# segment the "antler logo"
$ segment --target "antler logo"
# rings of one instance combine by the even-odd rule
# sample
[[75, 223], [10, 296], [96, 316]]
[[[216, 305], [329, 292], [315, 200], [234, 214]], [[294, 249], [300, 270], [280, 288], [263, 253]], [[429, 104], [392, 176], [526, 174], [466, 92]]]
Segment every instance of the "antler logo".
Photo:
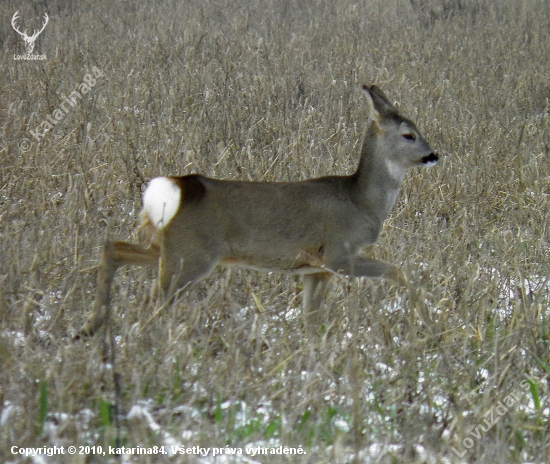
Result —
[[44, 13], [44, 23], [41, 30], [37, 31], [35, 30], [32, 36], [28, 36], [26, 33], [26, 28], [24, 32], [22, 32], [17, 28], [16, 22], [18, 18], [18, 11], [16, 11], [12, 18], [11, 24], [15, 31], [21, 35], [25, 43], [26, 50], [28, 54], [32, 54], [35, 44], [36, 39], [42, 32], [45, 28], [48, 23], [49, 19], [48, 15]]

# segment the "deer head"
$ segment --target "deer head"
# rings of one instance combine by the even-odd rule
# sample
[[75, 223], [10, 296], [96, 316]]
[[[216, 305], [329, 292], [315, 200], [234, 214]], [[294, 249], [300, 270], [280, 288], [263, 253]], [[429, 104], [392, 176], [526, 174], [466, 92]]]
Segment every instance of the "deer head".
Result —
[[18, 11], [12, 16], [12, 21], [11, 23], [14, 30], [20, 34], [25, 42], [25, 45], [27, 53], [30, 54], [32, 53], [34, 48], [35, 42], [40, 33], [44, 30], [49, 20], [48, 14], [44, 14], [44, 22], [42, 28], [38, 31], [35, 30], [32, 36], [28, 36], [25, 29], [24, 33], [19, 30], [16, 24], [16, 20], [18, 19]]

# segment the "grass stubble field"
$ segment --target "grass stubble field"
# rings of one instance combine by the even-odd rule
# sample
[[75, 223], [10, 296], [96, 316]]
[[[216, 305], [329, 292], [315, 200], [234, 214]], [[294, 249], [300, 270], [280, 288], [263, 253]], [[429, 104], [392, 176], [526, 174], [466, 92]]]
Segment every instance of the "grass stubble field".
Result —
[[[425, 0], [316, 0], [296, 4], [287, 0], [214, 1], [82, 2], [5, 0], [1, 18], [0, 127], [0, 461], [44, 463], [124, 462], [223, 463], [289, 462], [296, 463], [550, 463], [549, 345], [550, 87], [550, 3], [546, 0]], [[223, 179], [283, 181], [354, 172], [366, 123], [366, 107], [359, 85], [374, 82], [414, 121], [443, 159], [434, 169], [410, 171], [373, 254], [402, 266], [423, 297], [414, 304], [391, 282], [336, 278], [316, 327], [307, 327], [300, 311], [301, 279], [246, 271], [218, 271], [165, 309], [148, 300], [156, 270], [120, 270], [115, 281], [111, 333], [76, 342], [72, 340], [93, 304], [97, 261], [105, 238], [130, 239], [140, 206], [142, 191], [150, 177], [198, 172]], [[105, 450], [118, 444], [128, 447], [180, 446], [210, 448], [210, 455], [45, 456], [31, 460], [11, 452], [11, 447], [100, 446]], [[34, 49], [48, 59], [22, 62], [12, 55], [24, 53], [24, 43], [9, 23], [18, 9], [23, 27], [38, 27], [45, 11], [51, 18]], [[307, 455], [252, 455], [249, 448], [274, 449], [302, 449]], [[84, 81], [90, 89], [74, 106], [62, 103]], [[49, 115], [57, 124], [44, 134]]]

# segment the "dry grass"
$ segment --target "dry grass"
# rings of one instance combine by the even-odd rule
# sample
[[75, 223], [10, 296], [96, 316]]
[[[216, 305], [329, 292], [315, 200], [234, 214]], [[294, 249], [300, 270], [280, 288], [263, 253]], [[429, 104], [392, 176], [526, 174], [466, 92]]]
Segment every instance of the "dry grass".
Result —
[[[549, 134], [549, 2], [542, 0], [350, 1], [259, 1], [39, 2], [7, 0], [0, 16], [4, 58], [0, 75], [1, 129], [0, 242], [0, 461], [27, 462], [10, 452], [11, 446], [114, 445], [118, 433], [124, 446], [159, 446], [170, 442], [201, 447], [303, 446], [306, 456], [225, 456], [227, 460], [186, 456], [125, 456], [122, 462], [282, 462], [325, 463], [366, 462], [470, 463], [547, 462], [550, 446], [548, 381], [549, 360]], [[126, 239], [133, 231], [144, 183], [154, 175], [198, 172], [227, 179], [296, 180], [319, 175], [350, 173], [356, 166], [366, 113], [358, 85], [376, 82], [411, 117], [445, 159], [436, 169], [410, 172], [375, 253], [385, 259], [402, 264], [425, 296], [425, 304], [411, 304], [388, 283], [342, 278], [333, 286], [326, 313], [312, 335], [303, 328], [299, 279], [248, 272], [217, 272], [174, 305], [159, 312], [147, 300], [154, 273], [143, 270], [121, 271], [116, 281], [112, 330], [115, 336], [120, 426], [111, 413], [116, 398], [112, 364], [103, 357], [109, 341], [100, 336], [78, 344], [71, 340], [92, 305], [99, 248], [106, 236]], [[96, 66], [105, 74], [59, 124], [37, 142], [30, 134]], [[8, 24], [17, 9], [23, 21], [39, 20], [46, 9], [51, 20], [34, 49], [48, 58], [40, 62], [15, 61], [12, 54], [24, 52], [23, 42]], [[106, 458], [67, 455], [33, 462], [105, 462]], [[514, 397], [506, 413], [495, 408]], [[491, 410], [499, 422], [488, 428]], [[539, 380], [526, 385], [524, 373]]]

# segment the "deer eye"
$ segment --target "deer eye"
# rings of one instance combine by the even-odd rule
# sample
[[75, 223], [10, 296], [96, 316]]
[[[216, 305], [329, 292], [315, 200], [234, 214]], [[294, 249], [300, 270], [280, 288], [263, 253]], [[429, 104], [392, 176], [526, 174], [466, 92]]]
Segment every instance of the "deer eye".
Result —
[[405, 133], [407, 134], [403, 134], [403, 137], [408, 140], [413, 141], [417, 140], [416, 139], [416, 136], [412, 133]]

